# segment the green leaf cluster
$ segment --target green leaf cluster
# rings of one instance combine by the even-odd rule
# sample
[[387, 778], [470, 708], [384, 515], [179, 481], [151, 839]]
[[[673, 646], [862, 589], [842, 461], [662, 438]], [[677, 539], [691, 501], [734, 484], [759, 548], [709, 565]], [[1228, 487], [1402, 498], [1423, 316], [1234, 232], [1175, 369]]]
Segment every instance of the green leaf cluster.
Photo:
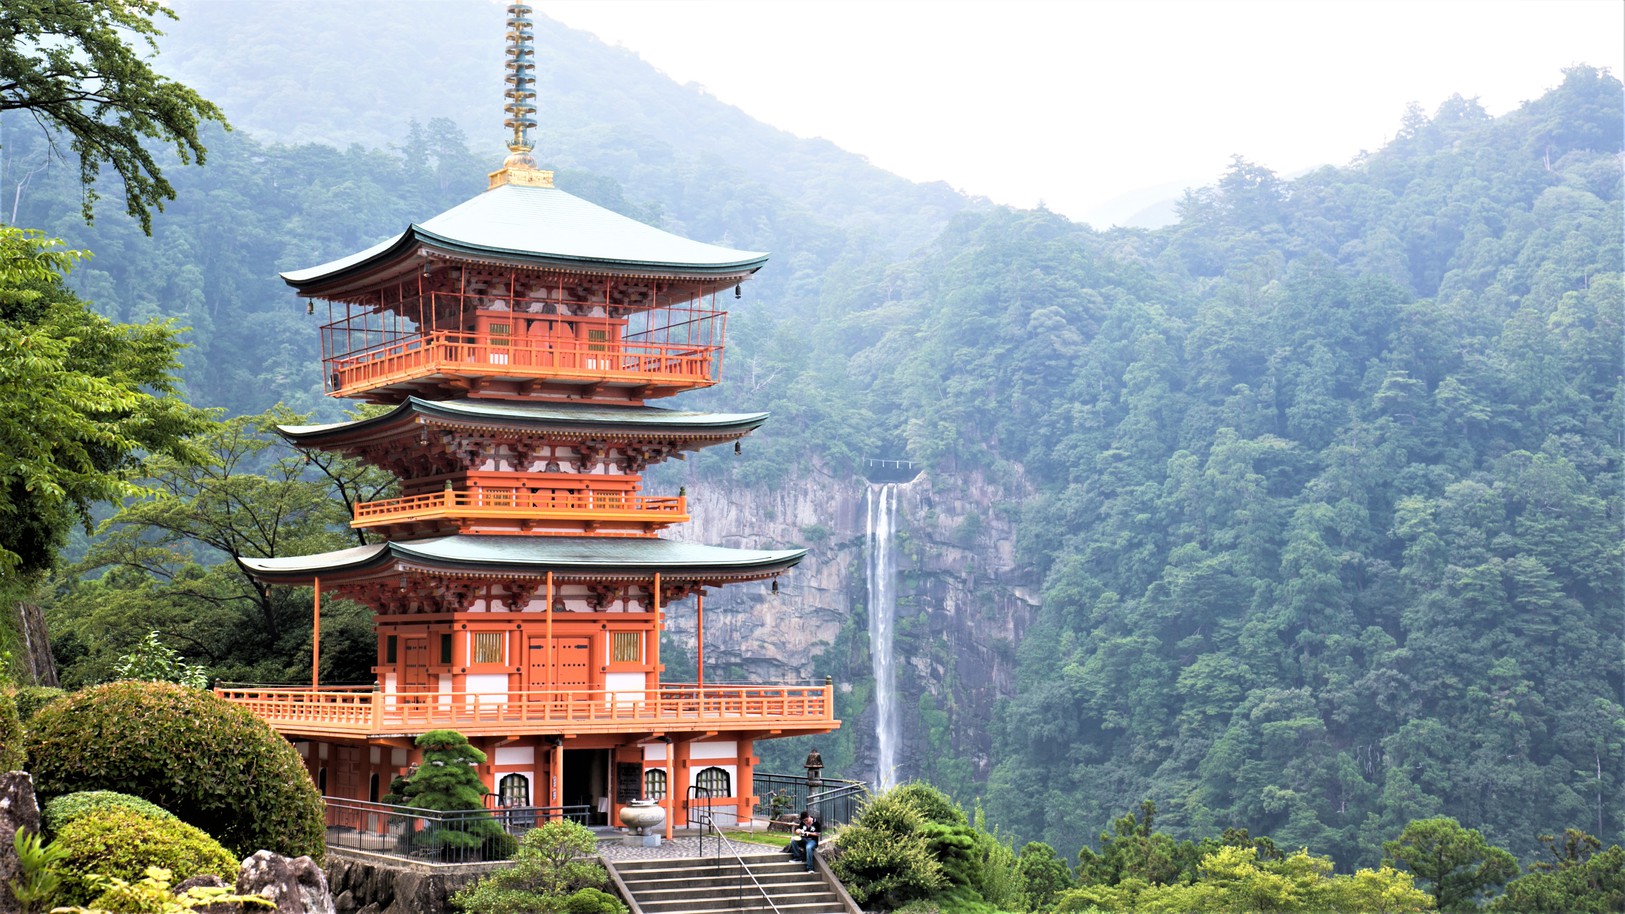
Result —
[[160, 866], [186, 879], [196, 875], [213, 875], [229, 881], [236, 879], [239, 859], [201, 829], [171, 816], [153, 816], [132, 807], [106, 805], [93, 814], [71, 817], [56, 827], [52, 845], [63, 852], [61, 897], [67, 904], [95, 903], [105, 890], [101, 878], [138, 879], [151, 867]]

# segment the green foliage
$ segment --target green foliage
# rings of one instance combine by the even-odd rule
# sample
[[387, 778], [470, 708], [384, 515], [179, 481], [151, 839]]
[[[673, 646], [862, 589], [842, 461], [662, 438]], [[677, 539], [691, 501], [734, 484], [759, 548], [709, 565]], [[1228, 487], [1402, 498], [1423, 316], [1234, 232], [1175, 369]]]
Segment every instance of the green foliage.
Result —
[[1477, 829], [1467, 829], [1451, 818], [1435, 818], [1414, 821], [1408, 824], [1396, 840], [1384, 842], [1384, 865], [1400, 865], [1429, 884], [1435, 907], [1442, 912], [1478, 910], [1480, 898], [1492, 893], [1518, 875], [1519, 868], [1514, 857], [1504, 849], [1491, 845]]
[[1131, 811], [1114, 822], [1113, 832], [1099, 835], [1100, 852], [1085, 847], [1079, 850], [1078, 874], [1080, 881], [1113, 885], [1130, 878], [1154, 886], [1191, 881], [1200, 853], [1190, 841], [1181, 842], [1154, 828], [1157, 809], [1154, 801], [1142, 801], [1138, 815]]
[[9, 689], [0, 688], [0, 773], [24, 769], [26, 761], [26, 756], [23, 724], [18, 712], [18, 704], [15, 693]]
[[208, 873], [232, 881], [238, 870], [238, 858], [203, 831], [176, 818], [151, 816], [130, 807], [115, 806], [103, 809], [96, 815], [71, 818], [56, 829], [53, 845], [63, 851], [61, 896], [70, 904], [82, 904], [93, 901], [103, 892], [98, 877], [135, 880], [153, 866], [163, 867], [184, 879]]
[[[188, 463], [153, 454], [141, 468], [161, 497], [126, 504], [101, 526], [98, 537], [74, 572], [107, 571], [98, 579], [71, 576], [61, 582], [52, 615], [65, 682], [94, 682], [116, 677], [120, 653], [147, 650], [138, 645], [159, 627], [167, 640], [202, 655], [214, 676], [254, 681], [285, 681], [310, 674], [310, 599], [308, 588], [267, 587], [248, 576], [236, 559], [316, 553], [358, 543], [345, 528], [353, 502], [377, 497], [387, 485], [380, 471], [365, 469], [353, 461], [325, 458], [308, 461], [273, 432], [276, 425], [304, 423], [308, 418], [279, 408], [258, 415], [235, 418], [216, 424], [193, 440], [200, 457]], [[369, 677], [377, 643], [365, 608], [345, 600], [327, 600], [323, 607], [323, 679], [350, 682]]]
[[18, 715], [25, 726], [41, 708], [68, 693], [62, 689], [48, 686], [25, 686], [15, 690], [14, 694]]
[[1061, 893], [1073, 887], [1075, 883], [1071, 870], [1052, 848], [1039, 842], [1029, 842], [1021, 848], [1017, 861], [1017, 871], [1019, 875], [1022, 900], [1026, 910], [1035, 911], [1049, 910]]
[[1540, 839], [1554, 859], [1531, 864], [1530, 871], [1508, 883], [1504, 893], [1489, 904], [1489, 910], [1511, 914], [1604, 914], [1625, 909], [1625, 852], [1618, 844], [1601, 851], [1601, 842], [1593, 836], [1571, 828], [1559, 840], [1547, 834]]
[[61, 3], [50, 0], [14, 0], [0, 14], [0, 111], [23, 110], [50, 132], [53, 144], [63, 135], [77, 158], [84, 195], [83, 214], [88, 222], [97, 196], [94, 185], [103, 165], [111, 165], [123, 182], [127, 212], [150, 234], [151, 212], [176, 196], [146, 141], [170, 143], [182, 163], [203, 162], [206, 151], [198, 136], [200, 124], [209, 120], [225, 123], [221, 111], [197, 93], [154, 72], [143, 53], [128, 42], [137, 36], [156, 52], [155, 38], [162, 34], [152, 21], [158, 14], [174, 19], [174, 13], [156, 0], [107, 0], [93, 4]]
[[[153, 453], [184, 463], [194, 456], [185, 438], [205, 427], [205, 414], [176, 398], [177, 332], [170, 324], [119, 325], [100, 317], [66, 289], [63, 276], [83, 252], [61, 250], [59, 242], [31, 232], [0, 224], [0, 452], [6, 455], [0, 466], [0, 574], [34, 575], [50, 567], [74, 522], [89, 530], [91, 506], [149, 492], [135, 482], [140, 455]], [[8, 4], [0, 22], [13, 15]]]
[[141, 797], [215, 836], [224, 846], [243, 856], [264, 848], [286, 856], [308, 855], [320, 861], [324, 850], [325, 816], [320, 797], [292, 746], [259, 718], [204, 691], [164, 683], [118, 682], [89, 688], [51, 703], [36, 715], [28, 731], [28, 750], [37, 791], [48, 798], [83, 790], [112, 790]]
[[448, 730], [434, 730], [420, 735], [414, 743], [423, 750], [420, 765], [405, 781], [398, 796], [400, 804], [422, 809], [467, 812], [464, 818], [428, 827], [416, 836], [416, 843], [448, 856], [460, 856], [477, 847], [485, 859], [504, 859], [514, 852], [513, 841], [497, 820], [484, 810], [483, 797], [489, 792], [474, 767], [486, 760], [486, 754], [470, 745], [460, 733]]
[[58, 796], [46, 802], [42, 810], [42, 825], [46, 833], [53, 834], [70, 821], [86, 816], [97, 816], [109, 809], [118, 808], [132, 809], [151, 818], [176, 818], [172, 813], [139, 797], [110, 790], [97, 790], [76, 792]]
[[150, 633], [128, 653], [119, 658], [114, 667], [114, 672], [119, 680], [129, 680], [167, 682], [200, 689], [207, 686], [208, 677], [206, 668], [200, 665], [189, 664], [180, 658], [178, 653], [161, 642], [156, 631]]
[[1385, 867], [1378, 870], [1363, 869], [1349, 876], [1334, 875], [1331, 860], [1301, 851], [1276, 861], [1260, 861], [1256, 847], [1224, 845], [1201, 859], [1195, 881], [1153, 886], [1134, 876], [1115, 884], [1086, 885], [1064, 892], [1053, 910], [1060, 912], [1177, 912], [1198, 911], [1225, 914], [1410, 914], [1432, 909], [1430, 897], [1412, 886], [1411, 876]]
[[275, 904], [262, 895], [241, 895], [226, 887], [195, 886], [180, 894], [171, 891], [172, 872], [157, 866], [148, 868], [142, 879], [133, 883], [117, 877], [98, 877], [96, 884], [102, 891], [90, 907], [73, 907], [59, 909], [66, 914], [184, 914], [199, 910], [207, 911], [234, 910], [238, 908], [276, 908]]
[[11, 893], [23, 914], [36, 914], [51, 907], [61, 885], [61, 865], [68, 857], [67, 851], [53, 842], [46, 844], [40, 834], [18, 828], [14, 835], [14, 848], [18, 875], [9, 882]]
[[453, 904], [469, 914], [525, 914], [529, 912], [570, 912], [574, 914], [625, 914], [626, 908], [619, 900], [597, 889], [608, 881], [607, 872], [596, 859], [597, 849], [596, 839], [587, 827], [567, 820], [553, 820], [526, 833], [514, 855], [512, 865], [487, 875], [452, 897]]
[[968, 824], [967, 815], [947, 795], [929, 784], [917, 780], [896, 787], [885, 795], [889, 801], [918, 814], [923, 821], [949, 826]]

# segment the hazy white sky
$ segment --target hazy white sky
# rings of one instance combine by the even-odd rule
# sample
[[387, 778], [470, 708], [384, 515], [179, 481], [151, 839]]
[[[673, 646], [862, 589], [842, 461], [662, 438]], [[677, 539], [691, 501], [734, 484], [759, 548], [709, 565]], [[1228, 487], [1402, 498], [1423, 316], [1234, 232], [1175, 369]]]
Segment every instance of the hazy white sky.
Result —
[[823, 137], [897, 174], [919, 181], [942, 180], [966, 192], [1021, 207], [1039, 203], [1080, 220], [1113, 212], [1101, 206], [1125, 193], [1155, 185], [1210, 184], [1237, 153], [1286, 175], [1324, 163], [1341, 164], [1386, 142], [1412, 100], [1431, 113], [1450, 95], [1476, 96], [1492, 114], [1504, 113], [1561, 81], [1561, 68], [1582, 62], [1625, 74], [1625, 3], [1620, 0], [1249, 0], [1245, 2], [1126, 0], [933, 0], [535, 0], [537, 11], [633, 51], [680, 83], [698, 82], [716, 97], [767, 123], [805, 137]]

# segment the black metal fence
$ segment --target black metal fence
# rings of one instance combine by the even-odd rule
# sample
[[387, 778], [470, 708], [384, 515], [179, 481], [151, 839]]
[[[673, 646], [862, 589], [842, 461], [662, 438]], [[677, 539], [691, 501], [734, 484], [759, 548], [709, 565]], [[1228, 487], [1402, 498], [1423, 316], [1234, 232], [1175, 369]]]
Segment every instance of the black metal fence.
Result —
[[473, 863], [509, 859], [522, 835], [531, 829], [553, 819], [567, 819], [587, 825], [592, 811], [588, 806], [541, 807], [527, 806], [500, 807], [488, 810], [437, 811], [362, 801], [325, 797], [327, 847], [357, 850], [429, 863]]
[[758, 772], [753, 775], [753, 785], [759, 799], [755, 810], [758, 817], [771, 818], [812, 809], [827, 828], [848, 823], [855, 817], [863, 800], [870, 795], [866, 782], [831, 778], [823, 779], [816, 789], [810, 789], [806, 777]]

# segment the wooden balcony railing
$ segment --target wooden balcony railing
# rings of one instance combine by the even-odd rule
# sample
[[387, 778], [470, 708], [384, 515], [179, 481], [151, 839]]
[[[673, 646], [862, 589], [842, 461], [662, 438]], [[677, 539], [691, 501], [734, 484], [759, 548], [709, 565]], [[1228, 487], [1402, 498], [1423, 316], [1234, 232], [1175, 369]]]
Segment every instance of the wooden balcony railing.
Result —
[[352, 527], [362, 528], [406, 521], [444, 518], [457, 520], [476, 519], [566, 520], [602, 523], [616, 522], [661, 526], [685, 522], [689, 519], [685, 496], [645, 496], [614, 492], [579, 492], [559, 493], [507, 487], [470, 487], [407, 497], [361, 503], [356, 506]]
[[510, 377], [528, 379], [553, 379], [583, 383], [615, 383], [684, 388], [704, 387], [714, 383], [713, 368], [720, 347], [705, 345], [674, 345], [615, 340], [596, 341], [436, 331], [326, 358], [329, 391], [343, 396], [439, 375], [451, 377]]
[[436, 729], [454, 729], [468, 736], [533, 732], [601, 733], [634, 730], [681, 731], [739, 727], [821, 731], [836, 727], [831, 684], [812, 685], [715, 686], [667, 685], [640, 691], [570, 690], [486, 693], [456, 692], [380, 692], [364, 688], [216, 687], [216, 695], [249, 710], [283, 733], [310, 736], [363, 736], [414, 734]]

